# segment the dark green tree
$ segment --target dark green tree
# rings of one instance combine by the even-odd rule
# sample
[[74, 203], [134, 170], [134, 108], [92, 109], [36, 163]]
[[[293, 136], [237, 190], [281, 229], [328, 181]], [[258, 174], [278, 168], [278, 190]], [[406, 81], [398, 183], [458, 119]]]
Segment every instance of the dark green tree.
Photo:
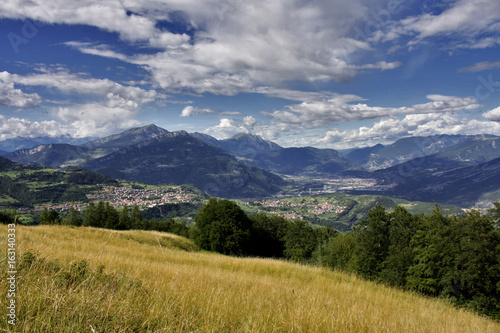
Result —
[[261, 257], [269, 257], [280, 258], [284, 257], [285, 243], [285, 237], [288, 227], [289, 222], [282, 217], [274, 215], [267, 215], [263, 213], [260, 213], [251, 218], [253, 224], [252, 226], [253, 230], [252, 243], [252, 254]]
[[15, 212], [4, 211], [0, 211], [0, 223], [3, 224], [7, 224], [14, 223], [15, 219]]
[[96, 218], [94, 227], [96, 227], [101, 228], [105, 226], [106, 214], [106, 206], [105, 204], [101, 199], [95, 207], [95, 214]]
[[287, 259], [300, 262], [304, 262], [310, 259], [317, 245], [317, 238], [312, 228], [308, 222], [300, 220], [295, 220], [288, 225], [287, 231], [285, 237], [285, 249], [284, 254]]
[[437, 205], [433, 212], [425, 217], [420, 228], [415, 234], [412, 240], [412, 246], [414, 250], [414, 261], [412, 265], [408, 270], [407, 281], [407, 288], [432, 296], [438, 296], [443, 291], [443, 276], [450, 271], [453, 264], [453, 258], [456, 254], [458, 250], [455, 243], [451, 242], [451, 218], [442, 214]]
[[414, 254], [411, 245], [411, 241], [420, 226], [421, 220], [421, 216], [412, 214], [399, 205], [390, 215], [392, 221], [389, 226], [389, 246], [387, 256], [385, 260], [382, 264], [382, 270], [380, 273], [380, 280], [395, 286], [404, 287], [406, 284], [406, 277], [408, 269], [413, 263]]
[[96, 207], [94, 203], [95, 202], [90, 202], [87, 206], [85, 212], [82, 223], [83, 226], [93, 227], [97, 227], [98, 225], [98, 221], [99, 217], [96, 212]]
[[357, 241], [357, 254], [356, 259], [357, 271], [363, 276], [367, 278], [373, 279], [377, 279], [383, 267], [383, 263], [386, 259], [388, 255], [390, 240], [389, 232], [391, 223], [391, 216], [385, 210], [384, 206], [377, 206], [368, 213], [368, 219], [361, 221], [360, 226], [355, 230]]
[[109, 202], [108, 201], [105, 205], [104, 210], [104, 216], [103, 220], [104, 228], [113, 229], [117, 229], [120, 223], [119, 216], [119, 215], [115, 208], [109, 204]]
[[203, 206], [200, 212], [195, 218], [196, 226], [199, 232], [195, 240], [198, 246], [203, 249], [229, 255], [245, 255], [250, 253], [249, 245], [251, 233], [252, 222], [242, 210], [234, 203], [228, 200], [219, 200], [215, 198], [210, 198], [207, 204]]
[[355, 267], [354, 265], [356, 257], [357, 241], [353, 232], [345, 232], [347, 233], [338, 234], [319, 246], [315, 253], [316, 261], [322, 265], [348, 272], [355, 272]]
[[132, 223], [128, 209], [127, 205], [123, 206], [119, 216], [119, 224], [116, 229], [123, 230], [131, 229], [132, 225]]
[[46, 206], [44, 208], [40, 215], [40, 224], [48, 225], [61, 224], [61, 219], [59, 213], [55, 210], [54, 209], [48, 210]]
[[70, 207], [69, 211], [66, 217], [63, 219], [62, 224], [66, 225], [79, 226], [81, 225], [81, 221], [79, 212], [73, 207]]
[[135, 205], [134, 205], [131, 212], [130, 217], [131, 222], [130, 227], [130, 229], [148, 229], [142, 227], [143, 219], [143, 217], [140, 211], [139, 206]]

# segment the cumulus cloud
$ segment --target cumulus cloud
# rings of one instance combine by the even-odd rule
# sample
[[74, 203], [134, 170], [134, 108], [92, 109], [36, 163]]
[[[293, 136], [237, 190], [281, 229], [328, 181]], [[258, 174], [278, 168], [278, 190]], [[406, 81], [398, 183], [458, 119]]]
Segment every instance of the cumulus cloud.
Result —
[[243, 123], [248, 127], [253, 127], [257, 122], [255, 118], [251, 116], [247, 116], [243, 118]]
[[[143, 105], [157, 101], [165, 100], [166, 96], [154, 90], [148, 90], [133, 86], [126, 86], [107, 79], [101, 79], [87, 78], [80, 75], [70, 73], [63, 69], [55, 71], [45, 68], [41, 68], [39, 73], [24, 76], [5, 72], [0, 73], [0, 105], [15, 106], [25, 108], [38, 105], [42, 99], [36, 94], [26, 94], [19, 90], [13, 88], [15, 84], [25, 86], [37, 86], [57, 89], [64, 94], [74, 94], [85, 97], [93, 101], [59, 108], [51, 114], [60, 121], [58, 126], [76, 137], [96, 136], [105, 135], [142, 124], [136, 119], [141, 111]], [[32, 128], [36, 134], [40, 132], [36, 129], [47, 128], [47, 124], [34, 126], [39, 123], [31, 123], [24, 128]], [[54, 122], [51, 126], [56, 126]]]
[[410, 136], [428, 136], [441, 134], [456, 135], [476, 135], [485, 134], [500, 135], [500, 123], [485, 121], [462, 119], [450, 114], [436, 113], [427, 114], [408, 115], [401, 119], [397, 117], [386, 117], [377, 122], [372, 127], [364, 126], [358, 129], [344, 130], [335, 129], [328, 131], [317, 143], [323, 146], [332, 147], [339, 149], [374, 145], [378, 143], [386, 144], [391, 143], [400, 138]]
[[103, 79], [87, 78], [61, 69], [54, 71], [45, 68], [43, 73], [24, 75], [10, 74], [4, 71], [2, 74], [15, 84], [27, 86], [40, 86], [44, 87], [55, 88], [61, 92], [67, 94], [73, 93], [78, 94], [104, 97], [110, 100], [119, 100], [123, 103], [129, 102], [143, 104], [152, 102], [158, 99], [165, 99], [166, 96], [153, 90], [147, 90], [133, 86], [125, 86], [108, 79]]
[[1, 2], [0, 7], [0, 18], [25, 19], [31, 19], [54, 24], [67, 24], [74, 25], [79, 24], [93, 26], [106, 31], [118, 33], [123, 40], [132, 41], [150, 40], [152, 46], [181, 45], [189, 41], [189, 36], [182, 34], [173, 34], [167, 31], [163, 31], [156, 28], [156, 20], [140, 13], [134, 13], [128, 9], [127, 1], [123, 2], [119, 1], [99, 1], [85, 0], [81, 1], [39, 0], [31, 0], [28, 4], [20, 5], [19, 1], [13, 0], [6, 0]]
[[89, 103], [87, 104], [77, 105], [69, 107], [61, 107], [55, 112], [57, 117], [64, 123], [66, 127], [73, 129], [73, 137], [103, 136], [115, 132], [133, 127], [143, 125], [140, 121], [136, 120], [138, 110], [116, 106], [112, 107], [96, 103]]
[[0, 114], [0, 141], [1, 141], [17, 137], [26, 137], [31, 138], [43, 136], [55, 137], [69, 134], [69, 130], [63, 126], [60, 122], [54, 121], [32, 121], [20, 118], [7, 118]]
[[180, 115], [180, 117], [190, 117], [195, 115], [199, 115], [208, 114], [214, 113], [214, 110], [207, 108], [201, 108], [190, 106], [186, 106], [182, 111]]
[[270, 112], [261, 112], [265, 115], [272, 117], [277, 121], [286, 124], [308, 128], [322, 127], [332, 123], [370, 119], [389, 116], [405, 114], [419, 114], [441, 112], [448, 112], [475, 109], [480, 106], [475, 98], [435, 95], [428, 95], [427, 97], [431, 102], [409, 106], [395, 108], [370, 106], [364, 103], [350, 104], [350, 102], [360, 101], [362, 98], [355, 95], [339, 95], [325, 100], [306, 102], [288, 106], [288, 110], [281, 110]]
[[[352, 31], [353, 26], [369, 11], [361, 0], [339, 0], [334, 4], [325, 0], [308, 1], [288, 0], [240, 2], [210, 0], [170, 1], [166, 4], [136, 0], [123, 1], [124, 8], [143, 17], [146, 22], [157, 22], [163, 20], [173, 20], [171, 13], [182, 13], [185, 20], [181, 23], [191, 30], [192, 36], [168, 34], [146, 24], [139, 26], [139, 30], [149, 31], [149, 38], [143, 38], [149, 45], [161, 49], [156, 53], [128, 55], [119, 53], [104, 45], [93, 45], [76, 41], [66, 43], [84, 53], [117, 59], [142, 66], [150, 71], [153, 78], [162, 88], [175, 89], [188, 89], [199, 93], [208, 92], [216, 94], [232, 95], [249, 91], [263, 85], [275, 85], [288, 80], [321, 81], [346, 81], [367, 70], [389, 70], [400, 66], [401, 62], [353, 63], [354, 54], [360, 52], [370, 52], [371, 48], [366, 42], [347, 37]], [[118, 29], [118, 25], [128, 21], [119, 17], [118, 22], [111, 29]], [[78, 2], [79, 7], [92, 7], [92, 3]], [[120, 35], [129, 36], [130, 32], [124, 30]], [[146, 35], [137, 33], [136, 39]], [[118, 9], [105, 7], [111, 12]]]
[[500, 107], [498, 107], [494, 109], [487, 112], [482, 115], [485, 118], [493, 121], [497, 121], [500, 122]]
[[242, 133], [250, 133], [249, 129], [243, 124], [239, 121], [227, 118], [221, 118], [219, 124], [215, 126], [207, 128], [203, 133], [208, 134], [218, 139], [224, 139], [229, 138], [237, 134]]
[[0, 106], [15, 107], [21, 109], [27, 109], [37, 107], [41, 103], [42, 99], [38, 94], [34, 93], [26, 93], [21, 90], [14, 87], [14, 83], [12, 77], [9, 73], [4, 71], [5, 72], [0, 72]]

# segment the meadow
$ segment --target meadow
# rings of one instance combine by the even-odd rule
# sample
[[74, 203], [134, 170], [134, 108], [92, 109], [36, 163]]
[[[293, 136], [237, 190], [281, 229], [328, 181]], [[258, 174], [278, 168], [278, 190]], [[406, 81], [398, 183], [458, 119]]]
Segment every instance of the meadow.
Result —
[[[199, 251], [191, 241], [176, 235], [151, 231], [118, 231], [84, 227], [50, 226], [25, 227], [16, 226], [18, 279], [17, 284], [17, 321], [14, 327], [7, 323], [5, 299], [8, 284], [2, 283], [0, 287], [2, 298], [0, 330], [10, 332], [500, 332], [500, 323], [465, 310], [455, 308], [443, 300], [432, 299], [367, 281], [357, 277], [325, 268], [298, 264], [280, 260], [253, 258], [240, 258]], [[0, 247], [2, 251], [1, 280], [6, 281], [7, 226], [0, 225]]]

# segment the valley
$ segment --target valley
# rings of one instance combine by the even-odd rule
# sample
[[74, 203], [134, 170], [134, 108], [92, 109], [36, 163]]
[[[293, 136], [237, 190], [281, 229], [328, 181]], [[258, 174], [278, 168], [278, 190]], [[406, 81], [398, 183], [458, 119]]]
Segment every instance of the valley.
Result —
[[[250, 213], [255, 214], [262, 210], [290, 218], [305, 219], [317, 225], [331, 225], [341, 230], [348, 230], [359, 222], [377, 202], [384, 202], [388, 210], [400, 204], [415, 207], [415, 211], [429, 212], [436, 201], [452, 213], [471, 207], [490, 208], [492, 202], [499, 200], [500, 158], [498, 138], [491, 136], [441, 136], [405, 138], [389, 145], [338, 152], [334, 150], [305, 147], [284, 148], [272, 142], [250, 134], [239, 134], [230, 139], [219, 140], [202, 133], [170, 132], [153, 124], [77, 145], [59, 141], [5, 153], [1, 173], [4, 190], [0, 198], [0, 207], [17, 209], [25, 214], [36, 214], [46, 207], [57, 210], [67, 210], [70, 206], [82, 211], [89, 202], [103, 200], [116, 207], [138, 205], [143, 209], [181, 203], [200, 205], [210, 196], [234, 199]], [[347, 208], [338, 212], [312, 213], [323, 210], [314, 200], [336, 204]], [[273, 210], [253, 204], [259, 200], [266, 202], [279, 201], [280, 205]], [[286, 202], [304, 200], [304, 207], [286, 207]]]

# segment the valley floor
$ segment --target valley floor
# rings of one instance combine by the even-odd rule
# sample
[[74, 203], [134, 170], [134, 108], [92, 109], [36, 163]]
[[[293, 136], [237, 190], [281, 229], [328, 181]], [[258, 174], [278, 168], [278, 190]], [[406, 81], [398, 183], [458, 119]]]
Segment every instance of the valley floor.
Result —
[[[267, 259], [231, 257], [198, 251], [191, 242], [181, 237], [158, 232], [136, 231], [122, 231], [54, 226], [25, 227], [17, 225], [16, 234], [18, 259], [17, 322], [13, 329], [6, 322], [6, 306], [2, 303], [0, 329], [15, 332], [258, 332], [500, 332], [500, 323], [454, 307], [444, 302], [389, 288], [329, 269]], [[0, 247], [2, 251], [2, 281], [6, 281], [7, 225], [0, 227]], [[3, 300], [7, 292], [7, 283], [2, 283], [0, 290]]]

